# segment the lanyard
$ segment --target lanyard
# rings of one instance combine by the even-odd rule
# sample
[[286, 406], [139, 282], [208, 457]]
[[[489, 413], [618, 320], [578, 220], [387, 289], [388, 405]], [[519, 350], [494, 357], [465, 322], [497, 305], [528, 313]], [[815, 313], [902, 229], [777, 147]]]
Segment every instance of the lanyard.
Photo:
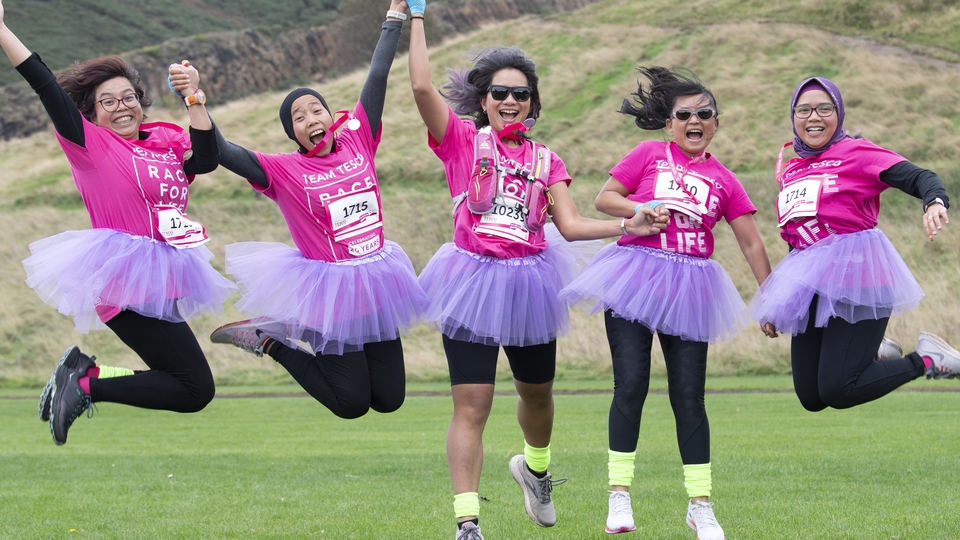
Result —
[[353, 116], [348, 110], [340, 110], [333, 114], [338, 115], [342, 115], [331, 126], [318, 144], [306, 154], [306, 157], [314, 157], [326, 145], [329, 140], [335, 133], [338, 128], [346, 122], [350, 121], [347, 127], [350, 129], [357, 129], [359, 126], [359, 121], [355, 121]]
[[[668, 142], [665, 148], [666, 157], [671, 172], [676, 182], [682, 190], [697, 206], [701, 206], [701, 202], [689, 191], [682, 179], [682, 177], [676, 167], [670, 146], [674, 144], [673, 142]], [[705, 157], [706, 153], [704, 152], [692, 158], [688, 166], [696, 164], [705, 161]]]
[[783, 185], [781, 175], [782, 171], [784, 150], [788, 147], [794, 146], [792, 141], [784, 144], [781, 149], [779, 153], [776, 165], [775, 173], [775, 177], [780, 187], [784, 186]]

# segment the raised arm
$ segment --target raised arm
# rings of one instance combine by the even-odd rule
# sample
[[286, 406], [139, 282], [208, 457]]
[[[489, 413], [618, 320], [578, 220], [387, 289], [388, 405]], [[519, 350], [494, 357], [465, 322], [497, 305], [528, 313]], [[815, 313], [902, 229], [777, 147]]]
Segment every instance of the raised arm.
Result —
[[[389, 72], [397, 50], [402, 28], [402, 20], [388, 15], [381, 28], [381, 35], [374, 52], [367, 78], [360, 94], [360, 101], [366, 113], [371, 129], [371, 134], [375, 137], [379, 129], [383, 110]], [[402, 0], [391, 0], [389, 11], [403, 13], [406, 9], [406, 2]]]
[[84, 146], [83, 122], [82, 116], [74, 103], [58, 83], [55, 77], [37, 55], [32, 53], [5, 24], [3, 4], [0, 0], [0, 44], [11, 63], [37, 94], [51, 119], [57, 132], [66, 139], [80, 146]]
[[213, 124], [205, 108], [205, 99], [199, 99], [202, 95], [199, 88], [200, 78], [198, 71], [189, 61], [185, 60], [178, 64], [172, 64], [168, 69], [168, 75], [170, 79], [172, 88], [182, 95], [191, 97], [190, 103], [185, 102], [190, 120], [190, 135], [193, 150], [184, 165], [185, 172], [189, 174], [203, 174], [211, 172], [220, 164], [220, 153], [216, 136], [213, 130]]
[[430, 70], [424, 26], [423, 11], [425, 0], [411, 0], [409, 4], [412, 18], [409, 56], [409, 69], [413, 94], [420, 114], [432, 138], [438, 142], [442, 142], [446, 132], [449, 115], [449, 108], [444, 98], [430, 80]]

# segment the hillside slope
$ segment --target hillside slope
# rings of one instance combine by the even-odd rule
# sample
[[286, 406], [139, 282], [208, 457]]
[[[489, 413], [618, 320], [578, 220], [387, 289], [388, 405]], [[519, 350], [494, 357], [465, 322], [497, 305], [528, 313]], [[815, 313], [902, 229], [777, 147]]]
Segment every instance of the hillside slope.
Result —
[[[792, 136], [786, 110], [794, 85], [808, 75], [826, 75], [838, 83], [847, 102], [846, 129], [895, 150], [920, 165], [939, 171], [956, 200], [960, 198], [960, 121], [955, 104], [960, 102], [960, 70], [953, 62], [865, 39], [853, 28], [845, 35], [802, 24], [756, 19], [733, 20], [665, 11], [666, 1], [605, 0], [578, 12], [541, 18], [529, 17], [508, 23], [536, 31], [516, 33], [501, 23], [431, 48], [434, 84], [444, 83], [443, 69], [470, 63], [464, 51], [508, 41], [525, 49], [537, 62], [545, 111], [532, 134], [561, 155], [575, 179], [572, 189], [582, 213], [593, 215], [592, 202], [609, 169], [642, 138], [660, 138], [663, 134], [641, 132], [617, 111], [621, 100], [636, 88], [636, 65], [688, 66], [712, 88], [719, 101], [721, 126], [710, 151], [738, 174], [759, 210], [757, 220], [774, 263], [786, 253], [777, 233], [772, 205], [776, 190], [771, 174], [778, 149]], [[0, 333], [0, 384], [38, 384], [67, 345], [77, 342], [110, 364], [141, 366], [109, 331], [80, 336], [72, 331], [72, 322], [45, 305], [24, 284], [20, 261], [28, 255], [27, 243], [66, 229], [89, 226], [64, 158], [49, 132], [0, 144], [0, 225], [8, 237], [0, 246]], [[410, 96], [405, 56], [394, 63], [385, 111], [383, 140], [377, 161], [384, 193], [387, 236], [404, 246], [418, 270], [451, 234], [448, 197], [439, 162], [426, 147], [424, 130]], [[953, 343], [960, 343], [960, 249], [960, 223], [954, 222], [931, 244], [922, 233], [920, 202], [892, 189], [885, 194], [880, 226], [899, 249], [929, 296], [912, 315], [892, 319], [888, 333], [910, 349], [920, 329], [939, 333]], [[240, 240], [290, 241], [274, 203], [255, 196], [242, 180], [222, 170], [196, 181], [190, 212], [211, 232], [215, 263], [222, 269], [223, 245]], [[276, 109], [286, 92], [273, 92], [214, 107], [210, 111], [226, 135], [240, 144], [269, 153], [292, 150], [278, 123]], [[731, 342], [711, 347], [711, 374], [788, 372], [787, 338], [770, 341], [750, 327]], [[192, 323], [220, 382], [289, 380], [271, 361], [210, 344], [205, 337], [213, 328], [240, 316], [231, 307], [225, 316]], [[560, 377], [594, 375], [610, 368], [601, 319], [574, 313], [574, 334], [560, 341]], [[410, 378], [442, 378], [446, 370], [437, 333], [421, 326], [404, 340]], [[747, 301], [757, 288], [727, 226], [717, 226], [717, 260], [725, 266]], [[354, 104], [366, 73], [357, 72], [319, 86], [332, 109], [347, 108]], [[917, 20], [933, 26], [943, 23], [945, 12], [933, 10]], [[779, 3], [765, 1], [759, 9], [773, 13]], [[157, 110], [152, 118], [168, 118], [167, 112]]]

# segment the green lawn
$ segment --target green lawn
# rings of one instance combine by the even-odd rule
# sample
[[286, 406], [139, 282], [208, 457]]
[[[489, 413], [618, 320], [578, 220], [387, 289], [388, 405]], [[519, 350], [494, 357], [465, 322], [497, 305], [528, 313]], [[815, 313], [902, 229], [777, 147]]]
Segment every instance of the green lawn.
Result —
[[[218, 539], [227, 538], [434, 539], [453, 538], [452, 496], [446, 468], [444, 438], [452, 407], [445, 385], [417, 384], [400, 412], [348, 421], [338, 419], [306, 397], [230, 397], [246, 390], [226, 387], [205, 411], [190, 416], [101, 403], [94, 419], [79, 419], [65, 447], [56, 447], [35, 414], [36, 402], [19, 392], [0, 392], [0, 479], [0, 538]], [[958, 537], [957, 506], [960, 392], [900, 391], [856, 410], [804, 413], [783, 377], [747, 379], [743, 386], [734, 379], [713, 378], [707, 400], [713, 438], [714, 492], [717, 514], [729, 539], [925, 539]], [[559, 517], [556, 528], [538, 529], [524, 514], [520, 491], [507, 472], [507, 461], [523, 447], [509, 384], [502, 384], [485, 435], [486, 465], [481, 486], [481, 523], [487, 540], [538, 538], [609, 538], [602, 532], [606, 511], [606, 417], [609, 381], [560, 387], [593, 392], [558, 394], [552, 472], [571, 480], [554, 491]], [[684, 525], [685, 494], [668, 398], [658, 390], [648, 401], [644, 417], [633, 496], [638, 532], [622, 538], [693, 539], [695, 534]], [[956, 389], [953, 381], [919, 382], [908, 385], [909, 390]], [[777, 391], [730, 392], [734, 387], [781, 389]]]

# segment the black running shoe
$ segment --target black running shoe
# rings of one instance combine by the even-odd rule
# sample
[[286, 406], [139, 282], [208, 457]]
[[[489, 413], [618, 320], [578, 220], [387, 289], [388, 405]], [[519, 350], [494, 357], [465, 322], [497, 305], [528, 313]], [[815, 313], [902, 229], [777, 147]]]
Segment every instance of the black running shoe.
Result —
[[88, 411], [88, 416], [92, 416], [92, 402], [90, 396], [83, 391], [79, 385], [79, 379], [84, 376], [87, 370], [95, 365], [95, 357], [89, 357], [81, 352], [78, 347], [72, 346], [64, 355], [54, 374], [54, 384], [49, 412], [51, 434], [55, 443], [62, 446], [66, 441], [68, 431], [72, 424], [84, 411]]

